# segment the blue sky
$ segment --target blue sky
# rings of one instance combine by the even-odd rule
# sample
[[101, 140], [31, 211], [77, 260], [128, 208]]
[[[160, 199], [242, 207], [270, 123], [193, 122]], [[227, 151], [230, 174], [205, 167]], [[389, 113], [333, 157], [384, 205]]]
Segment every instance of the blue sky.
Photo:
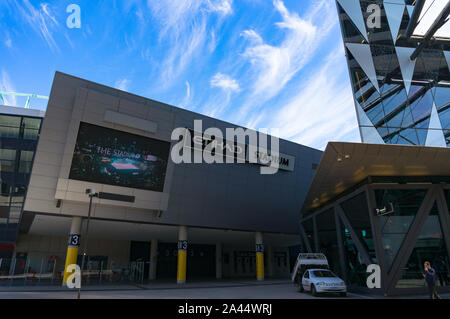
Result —
[[[0, 27], [2, 34], [0, 45], [0, 90], [49, 95], [54, 74], [57, 70], [83, 78], [254, 129], [278, 128], [280, 137], [323, 150], [328, 141], [360, 141], [350, 84], [335, 4], [333, 0], [147, 0], [107, 0], [59, 1], [1, 0], [0, 5]], [[67, 28], [67, 6], [73, 3], [81, 7], [81, 29]], [[35, 100], [32, 107], [45, 109], [45, 102]], [[24, 104], [18, 99], [8, 97], [7, 104]]]

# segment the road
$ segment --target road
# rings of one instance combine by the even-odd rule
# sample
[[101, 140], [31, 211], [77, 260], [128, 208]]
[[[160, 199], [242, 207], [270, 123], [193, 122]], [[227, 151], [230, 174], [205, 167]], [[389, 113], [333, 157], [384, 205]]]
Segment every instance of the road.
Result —
[[[296, 287], [290, 283], [283, 283], [281, 284], [257, 285], [230, 287], [175, 288], [170, 289], [139, 289], [119, 290], [115, 289], [92, 291], [82, 291], [82, 298], [97, 299], [165, 299], [169, 298], [180, 299], [206, 299], [210, 298], [217, 299], [250, 299], [254, 298], [281, 299], [306, 299], [315, 298], [308, 293], [299, 293]], [[77, 294], [76, 291], [65, 290], [63, 291], [7, 291], [0, 292], [0, 299], [10, 298], [11, 299], [21, 298], [42, 299], [75, 299]], [[342, 299], [347, 298], [371, 298], [373, 297], [350, 293], [346, 297], [332, 296], [321, 296], [316, 298], [336, 298]]]

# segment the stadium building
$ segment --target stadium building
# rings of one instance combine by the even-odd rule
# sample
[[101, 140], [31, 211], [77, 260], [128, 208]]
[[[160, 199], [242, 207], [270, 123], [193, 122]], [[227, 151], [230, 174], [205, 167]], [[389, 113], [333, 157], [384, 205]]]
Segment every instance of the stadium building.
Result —
[[[164, 279], [182, 282], [193, 279], [287, 277], [300, 248], [299, 229], [299, 211], [323, 152], [280, 139], [279, 172], [263, 176], [260, 163], [185, 163], [175, 164], [169, 154], [176, 141], [170, 137], [175, 128], [184, 128], [193, 133], [194, 120], [202, 120], [203, 129], [214, 127], [224, 131], [238, 126], [57, 72], [55, 76], [45, 115], [35, 110], [0, 106], [2, 201], [2, 226], [9, 231], [3, 233], [1, 251], [3, 275], [15, 275], [35, 273], [44, 274], [55, 283], [62, 283], [65, 264], [81, 263], [81, 257], [87, 237], [87, 258], [84, 267], [93, 281], [113, 281], [125, 278], [136, 280]], [[91, 211], [88, 236], [86, 232], [88, 212]], [[86, 189], [95, 190], [95, 196], [90, 197]], [[195, 149], [183, 148], [187, 152], [196, 153]]]

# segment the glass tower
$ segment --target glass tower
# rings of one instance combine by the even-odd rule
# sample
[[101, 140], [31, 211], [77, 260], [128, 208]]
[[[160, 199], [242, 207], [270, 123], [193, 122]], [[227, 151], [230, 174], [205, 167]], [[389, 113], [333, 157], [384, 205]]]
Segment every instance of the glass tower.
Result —
[[450, 143], [450, 40], [432, 38], [414, 59], [410, 58], [424, 40], [407, 35], [409, 22], [414, 19], [414, 9], [420, 1], [411, 0], [336, 0], [349, 70], [357, 115], [362, 141], [369, 143], [382, 143], [449, 147]]

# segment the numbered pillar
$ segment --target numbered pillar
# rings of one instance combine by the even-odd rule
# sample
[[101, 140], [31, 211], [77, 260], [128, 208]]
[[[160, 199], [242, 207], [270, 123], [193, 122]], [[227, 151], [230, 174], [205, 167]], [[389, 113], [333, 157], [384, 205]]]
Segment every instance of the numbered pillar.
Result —
[[67, 251], [64, 271], [63, 282], [63, 286], [65, 286], [67, 281], [68, 276], [72, 273], [66, 272], [69, 265], [77, 263], [78, 252], [80, 244], [80, 238], [82, 221], [82, 217], [73, 217], [72, 220], [69, 238]]
[[258, 281], [260, 281], [264, 280], [264, 252], [263, 237], [261, 232], [256, 232], [255, 234], [256, 250], [256, 276]]
[[222, 279], [222, 245], [221, 243], [217, 243], [216, 246], [216, 279]]
[[187, 255], [187, 227], [185, 226], [179, 226], [178, 239], [178, 255], [177, 278], [177, 283], [180, 284], [184, 284], [186, 281], [186, 277]]
[[151, 241], [150, 261], [149, 278], [151, 280], [156, 280], [157, 262], [158, 241], [159, 240], [154, 239], [152, 240]]

